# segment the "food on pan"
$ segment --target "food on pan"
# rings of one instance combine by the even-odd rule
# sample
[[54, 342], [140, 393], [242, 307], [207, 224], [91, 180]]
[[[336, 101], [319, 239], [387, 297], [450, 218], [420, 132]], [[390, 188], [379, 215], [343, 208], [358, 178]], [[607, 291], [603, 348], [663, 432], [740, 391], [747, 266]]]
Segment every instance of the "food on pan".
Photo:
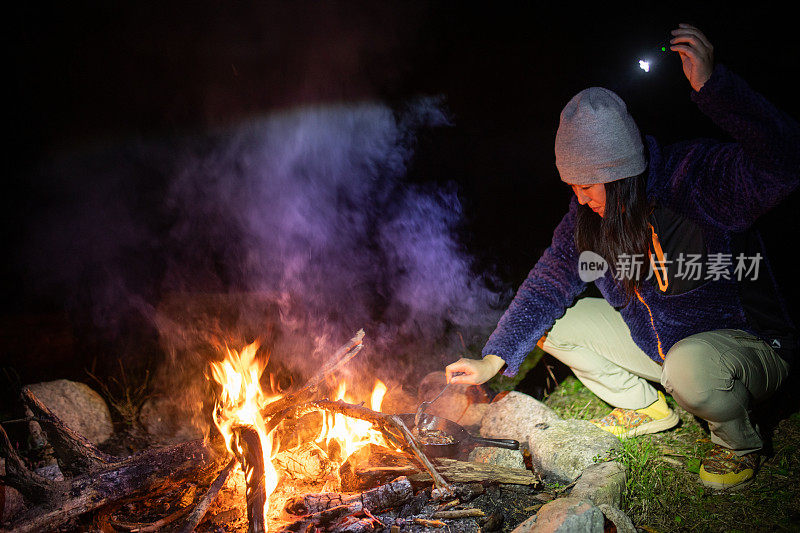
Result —
[[423, 445], [441, 445], [454, 444], [455, 440], [452, 436], [440, 430], [423, 430], [425, 429], [415, 431], [418, 441]]

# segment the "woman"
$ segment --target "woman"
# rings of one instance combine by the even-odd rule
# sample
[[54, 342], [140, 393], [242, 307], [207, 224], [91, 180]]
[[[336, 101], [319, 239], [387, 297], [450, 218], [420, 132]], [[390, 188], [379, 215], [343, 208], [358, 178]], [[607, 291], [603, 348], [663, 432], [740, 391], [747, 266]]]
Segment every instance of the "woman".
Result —
[[[650, 381], [660, 382], [683, 408], [708, 422], [714, 447], [703, 461], [699, 477], [705, 485], [724, 490], [752, 479], [763, 443], [748, 414], [751, 404], [771, 395], [788, 374], [794, 330], [766, 266], [758, 237], [748, 230], [756, 219], [797, 187], [800, 164], [800, 127], [721, 65], [713, 65], [713, 47], [698, 29], [682, 23], [672, 34], [671, 50], [680, 54], [685, 74], [693, 89], [692, 98], [705, 114], [737, 141], [733, 144], [700, 139], [664, 147], [648, 136], [643, 140], [623, 101], [611, 91], [594, 87], [577, 94], [562, 111], [555, 144], [556, 164], [562, 178], [576, 193], [548, 248], [527, 277], [484, 348], [482, 360], [462, 359], [446, 367], [448, 378], [455, 383], [482, 384], [506, 365], [505, 375], [513, 375], [536, 343], [567, 365], [588, 388], [616, 409], [593, 423], [621, 438], [667, 430], [680, 420]], [[572, 305], [587, 284], [579, 263], [595, 252], [607, 262], [609, 269], [594, 281], [604, 298], [582, 298]]]

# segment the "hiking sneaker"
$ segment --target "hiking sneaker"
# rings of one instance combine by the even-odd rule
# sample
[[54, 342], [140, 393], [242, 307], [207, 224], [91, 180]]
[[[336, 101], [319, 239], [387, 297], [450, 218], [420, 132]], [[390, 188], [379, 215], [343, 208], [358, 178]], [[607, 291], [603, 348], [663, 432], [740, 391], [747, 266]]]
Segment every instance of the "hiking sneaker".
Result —
[[759, 463], [759, 455], [755, 452], [742, 455], [738, 455], [732, 450], [716, 444], [703, 460], [700, 469], [699, 476], [703, 485], [720, 490], [724, 490], [743, 486], [752, 480]]
[[600, 419], [592, 419], [591, 422], [602, 429], [611, 433], [620, 438], [629, 438], [641, 435], [659, 432], [669, 429], [677, 425], [680, 419], [678, 415], [670, 409], [662, 392], [658, 391], [658, 400], [647, 407], [635, 410], [629, 409], [616, 408], [606, 416]]

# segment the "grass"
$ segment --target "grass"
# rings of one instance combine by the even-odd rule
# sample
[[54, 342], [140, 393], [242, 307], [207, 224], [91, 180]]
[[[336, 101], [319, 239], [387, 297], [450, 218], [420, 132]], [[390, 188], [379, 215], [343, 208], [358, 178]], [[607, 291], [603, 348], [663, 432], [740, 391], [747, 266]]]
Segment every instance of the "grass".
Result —
[[[626, 466], [628, 477], [622, 507], [637, 527], [644, 531], [655, 532], [690, 531], [726, 532], [743, 531], [800, 531], [800, 423], [800, 410], [779, 421], [771, 432], [772, 453], [768, 454], [753, 482], [746, 487], [734, 492], [721, 492], [707, 489], [699, 482], [698, 473], [702, 457], [712, 447], [707, 430], [700, 421], [682, 409], [668, 396], [669, 405], [680, 415], [681, 423], [673, 430], [624, 440], [616, 458]], [[606, 415], [611, 408], [595, 396], [574, 377], [568, 377], [543, 401], [564, 418], [589, 419]]]

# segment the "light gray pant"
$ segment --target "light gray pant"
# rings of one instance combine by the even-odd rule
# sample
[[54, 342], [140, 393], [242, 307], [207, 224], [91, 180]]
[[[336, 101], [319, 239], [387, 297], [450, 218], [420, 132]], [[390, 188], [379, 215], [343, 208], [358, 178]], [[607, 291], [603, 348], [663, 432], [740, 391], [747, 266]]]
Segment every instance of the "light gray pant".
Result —
[[716, 330], [690, 336], [676, 343], [667, 353], [663, 367], [648, 357], [632, 340], [629, 329], [618, 312], [602, 298], [584, 298], [579, 300], [555, 323], [542, 344], [543, 349], [570, 367], [581, 382], [601, 399], [613, 406], [629, 409], [646, 407], [657, 400], [657, 391], [648, 381], [659, 381], [681, 407], [708, 422], [713, 442], [734, 450], [741, 454], [760, 449], [763, 443], [749, 416], [750, 405], [769, 397], [788, 375], [788, 364], [762, 340], [741, 330]]

